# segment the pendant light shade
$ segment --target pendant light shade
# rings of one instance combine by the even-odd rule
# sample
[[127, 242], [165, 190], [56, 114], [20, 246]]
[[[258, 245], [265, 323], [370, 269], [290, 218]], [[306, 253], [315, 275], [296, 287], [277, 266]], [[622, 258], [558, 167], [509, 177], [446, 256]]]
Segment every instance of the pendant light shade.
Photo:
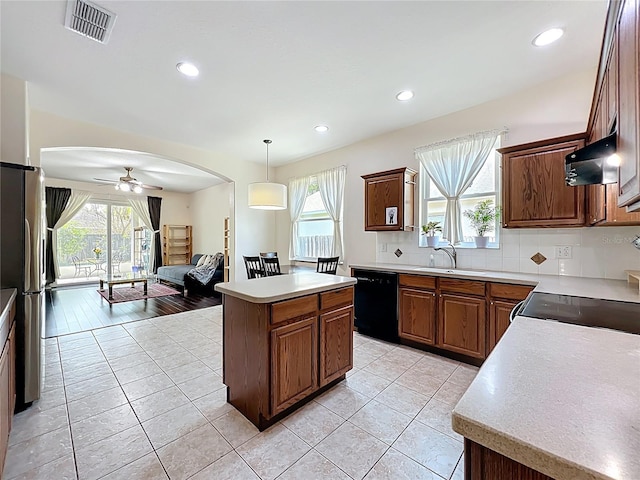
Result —
[[262, 141], [266, 144], [267, 151], [266, 160], [267, 171], [266, 182], [258, 182], [249, 184], [248, 189], [248, 206], [251, 208], [265, 210], [281, 210], [287, 208], [287, 187], [282, 184], [269, 182], [269, 178], [268, 163], [269, 159], [268, 154], [269, 144], [273, 142], [267, 139]]

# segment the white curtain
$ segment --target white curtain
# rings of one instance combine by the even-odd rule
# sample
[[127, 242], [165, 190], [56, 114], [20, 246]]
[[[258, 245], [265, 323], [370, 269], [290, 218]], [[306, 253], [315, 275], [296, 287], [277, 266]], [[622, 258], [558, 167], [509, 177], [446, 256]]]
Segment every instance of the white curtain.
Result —
[[333, 243], [330, 256], [343, 257], [342, 224], [342, 212], [345, 182], [346, 178], [346, 166], [340, 166], [335, 168], [318, 173], [316, 176], [321, 197], [325, 207], [332, 219], [334, 224], [333, 239]]
[[471, 185], [483, 166], [498, 137], [504, 130], [493, 130], [486, 132], [481, 132], [468, 136], [417, 148], [415, 152], [416, 158], [420, 161], [440, 192], [447, 199], [443, 229], [443, 237], [447, 239], [453, 244], [460, 242], [463, 238], [460, 205], [459, 198]]
[[290, 242], [289, 251], [289, 258], [293, 259], [297, 257], [298, 222], [303, 210], [310, 182], [310, 177], [292, 179], [289, 183], [289, 207], [291, 222]]
[[60, 277], [59, 267], [57, 257], [57, 231], [67, 223], [81, 210], [92, 195], [90, 192], [72, 190], [69, 201], [59, 220], [54, 226], [52, 230], [52, 244], [54, 253], [53, 258], [56, 278]]
[[[144, 200], [138, 198], [128, 199], [134, 213], [140, 218], [144, 226], [148, 228], [152, 232], [149, 251], [149, 261], [151, 265], [155, 257], [155, 234], [160, 231], [154, 231], [150, 215], [147, 197], [144, 197]], [[147, 266], [147, 271], [151, 270], [151, 266], [152, 265]]]

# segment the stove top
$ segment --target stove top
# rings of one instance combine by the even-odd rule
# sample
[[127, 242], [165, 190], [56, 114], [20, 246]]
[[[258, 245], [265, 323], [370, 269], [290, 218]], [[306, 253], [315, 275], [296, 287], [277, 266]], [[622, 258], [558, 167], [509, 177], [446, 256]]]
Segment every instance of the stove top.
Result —
[[640, 335], [640, 303], [624, 302], [546, 293], [532, 293], [527, 300], [519, 314], [521, 316], [552, 320], [579, 325], [612, 329]]

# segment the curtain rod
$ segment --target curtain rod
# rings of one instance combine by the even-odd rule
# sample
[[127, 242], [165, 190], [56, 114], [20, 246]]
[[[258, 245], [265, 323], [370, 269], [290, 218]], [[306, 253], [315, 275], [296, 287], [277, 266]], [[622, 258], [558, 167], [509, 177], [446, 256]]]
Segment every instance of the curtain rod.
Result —
[[507, 127], [500, 128], [477, 132], [475, 133], [446, 140], [433, 143], [415, 148], [415, 152], [423, 151], [432, 149], [436, 147], [440, 147], [451, 144], [460, 142], [474, 138], [480, 136], [487, 136], [496, 135], [494, 136], [509, 132]]
[[343, 168], [347, 169], [347, 165], [342, 164], [344, 165], [338, 165], [338, 166], [327, 169], [313, 173], [299, 176], [295, 177], [289, 177], [289, 181], [295, 180], [301, 178], [312, 177], [324, 172], [337, 169], [339, 168]]

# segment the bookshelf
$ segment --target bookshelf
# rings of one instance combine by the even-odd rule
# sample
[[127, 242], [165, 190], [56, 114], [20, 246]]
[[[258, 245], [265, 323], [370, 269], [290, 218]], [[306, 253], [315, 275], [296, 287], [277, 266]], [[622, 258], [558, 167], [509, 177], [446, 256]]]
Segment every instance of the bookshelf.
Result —
[[182, 265], [190, 263], [192, 256], [192, 225], [163, 225], [162, 233], [163, 237], [163, 265]]

